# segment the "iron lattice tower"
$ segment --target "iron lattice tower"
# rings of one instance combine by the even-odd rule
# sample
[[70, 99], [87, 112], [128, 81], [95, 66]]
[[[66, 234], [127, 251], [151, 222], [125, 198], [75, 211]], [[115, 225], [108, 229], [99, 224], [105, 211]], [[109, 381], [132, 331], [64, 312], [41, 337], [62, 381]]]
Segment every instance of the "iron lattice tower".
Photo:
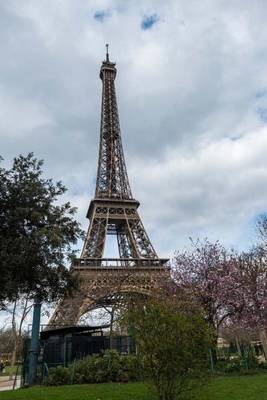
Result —
[[[100, 76], [102, 83], [102, 100], [99, 153], [95, 197], [91, 200], [87, 214], [90, 223], [80, 258], [75, 259], [72, 267], [74, 272], [79, 272], [83, 279], [83, 284], [78, 294], [72, 299], [67, 297], [59, 304], [50, 322], [51, 325], [73, 324], [77, 322], [79, 317], [93, 306], [102, 302], [106, 303], [109, 296], [116, 292], [134, 291], [147, 293], [154, 287], [162, 283], [162, 278], [169, 279], [169, 270], [166, 266], [167, 259], [159, 258], [149, 239], [137, 210], [140, 204], [132, 195], [126, 168], [122, 144], [115, 88], [115, 80], [117, 71], [114, 63], [109, 61], [108, 46], [107, 47], [106, 60], [101, 63]], [[120, 258], [103, 258], [106, 236], [116, 234]]]

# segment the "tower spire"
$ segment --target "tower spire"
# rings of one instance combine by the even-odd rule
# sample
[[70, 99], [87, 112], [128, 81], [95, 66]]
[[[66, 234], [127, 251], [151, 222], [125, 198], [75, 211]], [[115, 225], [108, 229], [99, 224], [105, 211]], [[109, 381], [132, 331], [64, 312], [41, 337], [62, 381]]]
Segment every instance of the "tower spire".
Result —
[[109, 62], [109, 50], [108, 52], [109, 48], [109, 44], [106, 44], [106, 62], [110, 63]]
[[115, 88], [115, 80], [117, 71], [114, 63], [109, 61], [108, 44], [107, 45], [106, 59], [102, 64], [100, 71], [100, 78], [102, 81], [102, 99], [101, 116], [100, 139], [98, 167], [96, 190], [95, 197], [100, 198], [132, 199], [132, 195], [127, 173], [123, 151], [120, 128], [118, 108], [117, 104]]

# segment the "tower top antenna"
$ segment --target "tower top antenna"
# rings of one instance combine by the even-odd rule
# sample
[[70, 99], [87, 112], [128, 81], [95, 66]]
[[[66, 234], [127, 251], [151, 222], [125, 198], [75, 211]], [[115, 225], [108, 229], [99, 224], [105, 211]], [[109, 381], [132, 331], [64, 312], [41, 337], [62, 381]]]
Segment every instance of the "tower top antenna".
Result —
[[106, 62], [109, 62], [109, 50], [108, 52], [109, 48], [109, 44], [106, 44]]

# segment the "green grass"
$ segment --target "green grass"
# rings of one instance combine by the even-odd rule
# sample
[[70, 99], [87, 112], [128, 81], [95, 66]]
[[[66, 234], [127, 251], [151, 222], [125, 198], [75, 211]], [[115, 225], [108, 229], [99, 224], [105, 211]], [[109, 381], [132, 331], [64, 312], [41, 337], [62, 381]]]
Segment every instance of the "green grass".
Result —
[[76, 385], [71, 386], [49, 387], [36, 387], [28, 389], [21, 389], [14, 392], [0, 392], [0, 399], [7, 400], [7, 399], [18, 400], [56, 400], [113, 400], [156, 400], [156, 396], [151, 395], [151, 392], [145, 384], [141, 383], [117, 384], [106, 383], [106, 384]]
[[191, 397], [195, 400], [267, 400], [267, 374], [257, 374], [255, 375], [251, 375], [219, 377], [210, 380], [209, 384], [203, 387], [196, 393]]
[[[4, 376], [15, 375], [17, 370], [17, 366], [12, 367], [10, 366], [6, 366], [4, 370], [4, 372], [0, 373], [0, 376]], [[20, 367], [19, 365], [18, 374], [20, 374], [21, 369], [21, 365]]]
[[[156, 400], [157, 398], [154, 392], [148, 386], [143, 383], [117, 384], [108, 384], [76, 385], [71, 386], [51, 387], [37, 387], [7, 392], [0, 392], [0, 400], [55, 400], [53, 399], [62, 400]], [[193, 393], [193, 400], [267, 400], [267, 374], [256, 374], [258, 375], [225, 377], [214, 378], [205, 386]]]

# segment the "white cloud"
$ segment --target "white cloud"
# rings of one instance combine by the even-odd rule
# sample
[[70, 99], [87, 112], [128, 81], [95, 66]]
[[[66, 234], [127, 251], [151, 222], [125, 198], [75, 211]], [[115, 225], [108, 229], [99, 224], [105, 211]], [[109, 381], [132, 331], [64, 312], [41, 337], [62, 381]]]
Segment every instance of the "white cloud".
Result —
[[[169, 243], [177, 246], [184, 244], [185, 236], [205, 233], [215, 239], [223, 238], [226, 243], [240, 245], [234, 242], [240, 237], [240, 231], [246, 222], [251, 220], [256, 215], [266, 210], [267, 198], [267, 189], [264, 183], [267, 176], [267, 128], [263, 128], [234, 141], [229, 138], [223, 138], [204, 146], [200, 146], [191, 154], [184, 155], [180, 148], [175, 148], [168, 150], [161, 159], [151, 161], [148, 165], [146, 160], [136, 160], [130, 172], [137, 184], [136, 191], [145, 203], [146, 216], [152, 222], [152, 229], [156, 232], [166, 224], [164, 228], [166, 236], [169, 236]], [[178, 234], [174, 241], [171, 236], [175, 230]]]
[[20, 135], [24, 139], [26, 139], [29, 133], [34, 130], [38, 133], [38, 128], [39, 128], [47, 124], [53, 124], [53, 120], [49, 113], [42, 105], [32, 101], [22, 99], [18, 99], [15, 97], [11, 97], [6, 94], [0, 98], [0, 130], [2, 139], [6, 135], [10, 136], [11, 135], [15, 138]]
[[[0, 41], [2, 62], [0, 66], [0, 117], [1, 154], [7, 161], [19, 153], [35, 152], [37, 156], [45, 159], [46, 174], [63, 181], [70, 189], [67, 196], [79, 207], [79, 218], [86, 227], [85, 215], [90, 198], [93, 194], [98, 150], [101, 86], [98, 76], [100, 64], [104, 56], [106, 42], [110, 43], [111, 59], [117, 61], [118, 73], [116, 83], [124, 147], [133, 192], [141, 203], [140, 211], [154, 243], [160, 254], [168, 255], [176, 248], [185, 244], [189, 235], [221, 238], [228, 244], [246, 248], [254, 239], [252, 225], [257, 214], [265, 210], [267, 202], [266, 183], [266, 141], [267, 79], [266, 20], [267, 4], [259, 0], [215, 1], [142, 1], [130, 2], [111, 0], [92, 1], [72, 0], [57, 1], [47, 0], [21, 2], [11, 0], [0, 4]], [[157, 14], [158, 20], [151, 30], [141, 30], [142, 18]], [[98, 22], [93, 16], [98, 12], [108, 13], [108, 18]]]

